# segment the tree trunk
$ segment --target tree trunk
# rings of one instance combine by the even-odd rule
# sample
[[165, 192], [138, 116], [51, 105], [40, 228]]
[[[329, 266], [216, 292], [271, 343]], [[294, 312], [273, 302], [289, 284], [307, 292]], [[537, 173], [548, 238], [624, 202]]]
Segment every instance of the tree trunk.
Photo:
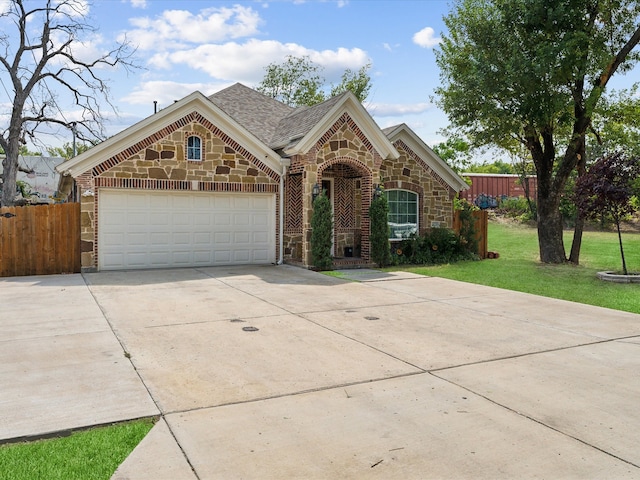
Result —
[[3, 167], [3, 171], [2, 175], [3, 179], [2, 186], [2, 194], [0, 198], [0, 206], [14, 206], [16, 195], [16, 177], [18, 169], [18, 154], [17, 149], [11, 147], [15, 146], [10, 144], [7, 146], [9, 147], [5, 153], [6, 157], [4, 158], [2, 163]]
[[578, 265], [579, 261], [581, 246], [583, 232], [584, 226], [584, 219], [579, 210], [576, 215], [572, 244], [569, 258], [569, 262]]
[[[584, 219], [579, 209], [578, 208], [576, 215], [576, 222], [574, 228], [574, 232], [569, 259], [572, 264], [578, 265], [579, 261], [584, 225]], [[585, 144], [583, 140], [581, 143], [579, 155], [580, 155], [577, 165], [578, 179], [586, 173], [586, 159]]]
[[624, 253], [622, 240], [620, 226], [620, 220], [621, 219], [617, 218], [615, 219], [616, 223], [619, 242], [619, 246], [621, 255], [622, 265], [622, 269], [623, 275], [628, 275], [628, 273]]
[[558, 264], [566, 262], [566, 256], [563, 239], [563, 226], [562, 217], [559, 210], [559, 196], [554, 195], [544, 197], [538, 194], [538, 220], [537, 224], [540, 256], [540, 261], [544, 263], [549, 263]]
[[565, 184], [555, 182], [553, 173], [555, 156], [555, 148], [553, 140], [553, 132], [551, 128], [543, 129], [539, 136], [533, 127], [526, 127], [526, 141], [536, 167], [538, 188], [537, 195], [537, 220], [540, 261], [544, 263], [560, 264], [566, 262], [566, 255], [563, 240], [563, 223], [559, 208], [562, 189]]

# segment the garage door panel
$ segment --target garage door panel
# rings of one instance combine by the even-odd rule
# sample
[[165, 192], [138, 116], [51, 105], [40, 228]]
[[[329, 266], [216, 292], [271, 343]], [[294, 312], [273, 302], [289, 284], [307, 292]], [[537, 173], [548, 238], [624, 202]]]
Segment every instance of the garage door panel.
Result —
[[210, 245], [211, 243], [211, 234], [208, 232], [195, 232], [193, 237], [194, 245], [197, 246], [203, 246]]
[[233, 257], [234, 263], [251, 263], [251, 255], [249, 250], [245, 250], [235, 250], [233, 253]]
[[98, 224], [99, 246], [99, 269], [144, 268], [259, 263], [271, 263], [275, 261], [275, 195], [249, 194], [107, 190], [102, 189], [100, 193]]
[[250, 236], [249, 232], [236, 232], [234, 236], [234, 242], [240, 244], [244, 244], [248, 246], [250, 243]]

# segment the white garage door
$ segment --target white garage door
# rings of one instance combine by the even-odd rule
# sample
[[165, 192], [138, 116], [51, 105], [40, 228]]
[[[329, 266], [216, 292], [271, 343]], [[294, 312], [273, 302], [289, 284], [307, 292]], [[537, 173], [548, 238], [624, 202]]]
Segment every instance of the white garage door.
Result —
[[275, 194], [237, 194], [198, 192], [177, 192], [106, 190], [100, 190], [98, 212], [98, 267], [103, 270], [247, 264], [263, 264], [275, 262]]

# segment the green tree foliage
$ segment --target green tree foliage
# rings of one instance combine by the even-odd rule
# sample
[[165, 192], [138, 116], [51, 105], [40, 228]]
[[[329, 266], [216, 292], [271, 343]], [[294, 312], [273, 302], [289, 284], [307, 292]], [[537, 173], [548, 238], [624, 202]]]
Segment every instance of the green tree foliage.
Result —
[[[436, 50], [436, 60], [441, 70], [442, 86], [436, 90], [440, 106], [447, 112], [453, 128], [474, 144], [512, 148], [514, 142], [523, 145], [533, 158], [538, 179], [538, 233], [541, 262], [558, 263], [567, 261], [563, 240], [563, 225], [559, 207], [565, 184], [574, 170], [584, 171], [586, 159], [585, 138], [604, 90], [612, 76], [619, 71], [627, 71], [639, 60], [635, 48], [640, 40], [640, 3], [635, 0], [457, 0], [445, 20], [449, 33], [443, 37], [440, 49]], [[572, 248], [572, 261], [578, 262]]]
[[381, 195], [373, 199], [369, 210], [370, 224], [370, 240], [371, 258], [378, 266], [383, 267], [390, 265], [391, 261], [390, 243], [389, 240], [391, 234], [388, 222], [389, 208], [385, 195]]
[[[320, 74], [322, 67], [312, 62], [308, 56], [299, 57], [287, 56], [286, 61], [280, 64], [274, 63], [267, 65], [264, 79], [257, 85], [256, 90], [279, 101], [294, 107], [303, 106], [311, 106], [322, 102], [328, 98], [326, 81]], [[366, 99], [371, 87], [371, 81], [368, 71], [371, 65], [367, 64], [356, 72], [348, 69], [343, 73], [341, 83], [330, 88], [330, 96], [334, 96], [349, 90], [362, 102]]]
[[319, 270], [330, 270], [332, 267], [332, 259], [331, 252], [333, 228], [333, 218], [330, 201], [323, 191], [313, 202], [313, 213], [311, 221], [312, 232], [311, 239], [312, 264]]
[[448, 137], [446, 141], [435, 145], [433, 147], [434, 152], [452, 168], [455, 172], [459, 173], [467, 170], [471, 165], [472, 159], [471, 150], [471, 146], [468, 141], [457, 135], [452, 135]]
[[636, 208], [631, 200], [636, 195], [640, 194], [640, 158], [627, 156], [621, 153], [616, 153], [599, 159], [589, 168], [588, 172], [577, 180], [575, 190], [576, 203], [582, 214], [588, 219], [597, 219], [605, 215], [611, 216], [617, 228], [622, 264], [623, 274], [628, 274], [623, 248], [620, 225], [624, 218], [634, 212]]
[[597, 135], [596, 141], [591, 141], [587, 148], [588, 158], [594, 159], [613, 152], [622, 151], [631, 156], [640, 156], [640, 84], [636, 83], [631, 88], [613, 92], [603, 99], [593, 118], [592, 124], [594, 131]]
[[345, 70], [341, 78], [341, 83], [332, 87], [330, 95], [331, 97], [336, 96], [347, 91], [351, 91], [358, 99], [361, 103], [365, 101], [369, 94], [371, 87], [371, 79], [368, 73], [371, 65], [367, 64], [355, 72], [350, 69]]
[[472, 164], [464, 171], [474, 173], [501, 174], [514, 174], [515, 172], [512, 164], [505, 162], [501, 160], [496, 160], [490, 163], [486, 161], [480, 164]]
[[[47, 149], [48, 154], [55, 157], [59, 157], [69, 159], [74, 156], [73, 147], [69, 142], [65, 142], [62, 147], [52, 147]], [[93, 147], [95, 143], [80, 143], [76, 145], [76, 155], [83, 153]]]

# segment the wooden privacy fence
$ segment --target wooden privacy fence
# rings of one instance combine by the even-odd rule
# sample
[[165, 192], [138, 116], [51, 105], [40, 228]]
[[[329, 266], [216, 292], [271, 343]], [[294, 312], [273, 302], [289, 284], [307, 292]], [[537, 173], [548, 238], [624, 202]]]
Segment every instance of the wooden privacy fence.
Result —
[[16, 207], [0, 207], [0, 276], [42, 275], [80, 272], [81, 266], [80, 235], [80, 203], [67, 203], [63, 204]]
[[[475, 223], [474, 228], [476, 238], [478, 242], [478, 255], [483, 259], [487, 258], [488, 254], [488, 212], [485, 210], [478, 210], [472, 212]], [[461, 226], [460, 211], [456, 210], [454, 215], [453, 230], [459, 233]]]

